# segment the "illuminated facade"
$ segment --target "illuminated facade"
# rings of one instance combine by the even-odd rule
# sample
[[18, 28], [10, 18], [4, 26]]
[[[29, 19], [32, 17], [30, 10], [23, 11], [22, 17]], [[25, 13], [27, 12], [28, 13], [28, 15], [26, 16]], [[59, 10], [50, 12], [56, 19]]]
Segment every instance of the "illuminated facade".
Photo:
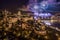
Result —
[[[34, 14], [35, 16], [34, 15], [35, 20], [37, 16], [37, 18], [40, 17], [42, 19], [50, 19], [51, 16], [53, 16], [49, 13], [44, 13], [43, 14], [44, 10], [45, 12], [48, 7], [49, 3], [48, 3], [50, 0], [31, 0], [28, 2], [32, 5], [30, 5], [30, 10], [35, 13]], [[39, 1], [41, 2], [39, 3], [38, 1]], [[55, 1], [50, 1], [53, 2]]]

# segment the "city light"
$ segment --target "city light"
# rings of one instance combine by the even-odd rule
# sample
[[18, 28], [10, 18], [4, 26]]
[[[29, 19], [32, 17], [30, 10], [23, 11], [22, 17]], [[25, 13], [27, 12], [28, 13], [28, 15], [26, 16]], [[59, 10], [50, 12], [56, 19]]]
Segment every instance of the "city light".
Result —
[[34, 5], [34, 9], [38, 9], [40, 7], [38, 5]]
[[36, 12], [36, 13], [33, 14], [37, 16], [40, 14]]
[[42, 13], [40, 13], [39, 16], [44, 16], [44, 14]]
[[13, 0], [8, 1], [10, 0], [6, 1], [8, 0], [3, 1], [1, 0], [0, 2], [4, 2], [2, 3], [4, 4], [0, 5], [1, 10], [0, 8], [0, 40], [3, 40], [1, 39], [6, 40], [60, 40], [60, 4], [58, 4], [58, 5], [57, 7], [57, 2], [56, 1], [58, 0], [19, 0], [15, 1], [17, 0], [13, 1], [15, 0], [11, 1]]
[[33, 12], [38, 11], [36, 12], [41, 12], [45, 11], [48, 7], [48, 2], [47, 1], [43, 1], [39, 3], [38, 2], [33, 4], [29, 5], [30, 10]]
[[51, 25], [51, 23], [47, 22], [44, 23], [47, 25]]
[[44, 22], [46, 25], [50, 25], [52, 24], [48, 21], [44, 21]]
[[49, 13], [40, 13], [39, 16], [47, 16], [45, 17], [50, 16], [52, 15]]
[[37, 20], [37, 18], [38, 17], [34, 16], [34, 19]]
[[40, 7], [43, 9], [46, 9], [48, 6], [48, 2], [47, 1], [43, 1], [40, 3]]

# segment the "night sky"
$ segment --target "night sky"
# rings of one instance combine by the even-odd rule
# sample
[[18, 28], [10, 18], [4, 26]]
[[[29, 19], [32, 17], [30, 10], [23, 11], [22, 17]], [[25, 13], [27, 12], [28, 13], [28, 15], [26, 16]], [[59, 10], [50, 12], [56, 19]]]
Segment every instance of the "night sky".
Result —
[[4, 8], [9, 9], [15, 9], [21, 7], [23, 5], [29, 4], [27, 3], [30, 1], [26, 0], [0, 0], [0, 9], [6, 9]]
[[[29, 1], [30, 0], [0, 0], [0, 9], [12, 9], [10, 10], [14, 9], [14, 10], [21, 7], [23, 5], [27, 5]], [[60, 0], [56, 0], [58, 3]]]

